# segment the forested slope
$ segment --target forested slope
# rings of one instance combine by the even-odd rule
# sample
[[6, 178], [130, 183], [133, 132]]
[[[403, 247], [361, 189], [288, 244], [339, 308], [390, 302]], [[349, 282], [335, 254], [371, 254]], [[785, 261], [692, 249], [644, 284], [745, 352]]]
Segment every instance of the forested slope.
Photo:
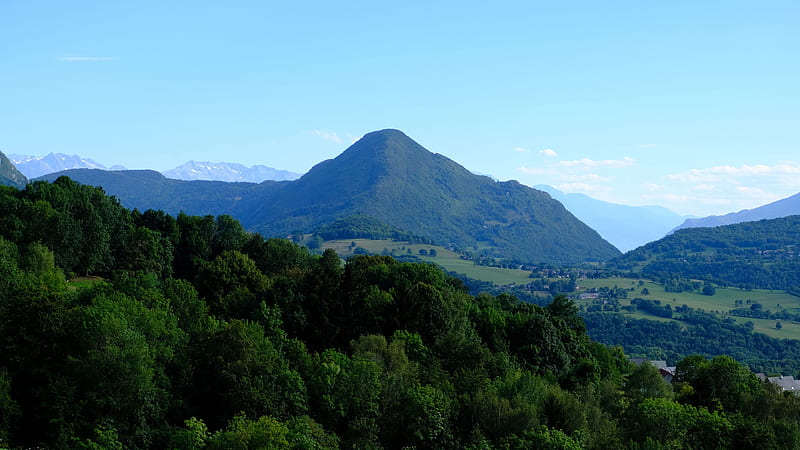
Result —
[[[469, 296], [459, 282], [432, 265], [401, 263], [384, 256], [361, 256], [342, 262], [331, 250], [316, 256], [288, 241], [253, 236], [229, 216], [170, 216], [158, 211], [130, 212], [100, 190], [61, 178], [54, 183], [36, 182], [22, 190], [0, 188], [0, 447], [23, 448], [415, 448], [796, 448], [800, 443], [800, 399], [782, 394], [729, 357], [687, 358], [679, 363], [675, 392], [649, 364], [634, 368], [620, 351], [590, 341], [573, 302], [559, 295], [547, 308], [524, 303], [507, 294]], [[74, 274], [102, 276], [66, 282]]]
[[800, 216], [789, 217], [708, 228], [694, 228], [682, 229], [664, 238], [641, 247], [626, 254], [617, 261], [619, 267], [640, 272], [656, 279], [678, 277], [708, 280], [723, 285], [769, 289], [792, 289], [800, 287]]

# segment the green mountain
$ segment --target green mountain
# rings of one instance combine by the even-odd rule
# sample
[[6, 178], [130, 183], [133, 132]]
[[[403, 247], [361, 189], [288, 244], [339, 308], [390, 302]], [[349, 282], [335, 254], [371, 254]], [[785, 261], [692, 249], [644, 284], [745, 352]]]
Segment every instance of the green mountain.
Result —
[[105, 192], [118, 198], [122, 204], [128, 208], [143, 211], [149, 209], [160, 210], [175, 215], [181, 212], [191, 215], [215, 215], [228, 214], [237, 216], [243, 213], [242, 199], [252, 196], [267, 196], [281, 188], [283, 182], [266, 181], [260, 184], [250, 183], [235, 183], [215, 181], [185, 181], [167, 178], [159, 172], [148, 170], [107, 171], [98, 169], [71, 169], [35, 178], [39, 180], [53, 181], [62, 175], [84, 184], [102, 187]]
[[619, 255], [619, 251], [544, 192], [524, 186], [515, 181], [497, 182], [488, 177], [475, 175], [448, 158], [430, 152], [398, 130], [383, 130], [368, 134], [337, 157], [318, 164], [298, 180], [255, 184], [169, 180], [153, 171], [119, 171], [109, 172], [81, 169], [48, 175], [44, 180], [66, 175], [81, 183], [101, 186], [128, 208], [160, 209], [173, 214], [182, 211], [193, 215], [229, 214], [237, 218], [248, 229], [269, 236], [284, 236], [297, 233], [310, 233], [323, 226], [353, 216], [368, 217], [394, 232], [407, 233], [437, 244], [497, 257], [511, 258], [526, 262], [572, 263], [607, 260]]
[[21, 189], [27, 184], [27, 178], [20, 172], [16, 168], [6, 155], [0, 152], [0, 185], [10, 186]]
[[497, 182], [488, 177], [476, 175], [444, 156], [430, 152], [398, 130], [383, 130], [367, 134], [335, 159], [321, 162], [299, 179], [287, 185], [274, 198], [254, 203], [254, 215], [244, 220], [265, 235], [283, 235], [296, 230], [310, 230], [338, 219], [358, 214], [371, 216], [384, 223], [443, 245], [450, 245], [465, 250], [484, 250], [490, 254], [534, 262], [580, 262], [590, 260], [605, 260], [620, 254], [616, 249], [544, 192], [524, 186], [515, 181]]
[[800, 286], [800, 215], [782, 218], [715, 227], [682, 229], [662, 239], [645, 245], [626, 254], [616, 262], [621, 266], [657, 278], [671, 278], [680, 277], [709, 280], [720, 284], [751, 288], [795, 290]]

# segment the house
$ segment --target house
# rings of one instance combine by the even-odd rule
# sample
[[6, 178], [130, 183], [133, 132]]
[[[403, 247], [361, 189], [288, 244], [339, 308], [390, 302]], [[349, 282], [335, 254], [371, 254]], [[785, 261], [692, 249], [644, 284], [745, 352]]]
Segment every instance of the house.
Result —
[[633, 363], [639, 366], [644, 363], [647, 363], [657, 368], [662, 376], [664, 380], [670, 383], [675, 376], [676, 368], [675, 366], [668, 366], [666, 361], [662, 360], [650, 360], [642, 358], [630, 358], [629, 360]]
[[789, 375], [786, 376], [768, 377], [763, 373], [757, 373], [758, 378], [764, 381], [768, 381], [780, 387], [785, 392], [789, 391], [794, 392], [800, 394], [800, 380], [796, 380], [793, 376]]

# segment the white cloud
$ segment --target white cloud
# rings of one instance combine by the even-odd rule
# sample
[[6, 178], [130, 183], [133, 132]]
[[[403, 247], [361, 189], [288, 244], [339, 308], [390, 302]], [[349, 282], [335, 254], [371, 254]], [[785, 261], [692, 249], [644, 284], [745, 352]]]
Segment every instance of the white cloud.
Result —
[[530, 150], [522, 147], [515, 147], [512, 149], [516, 152], [521, 153], [526, 153], [530, 152]]
[[527, 167], [524, 166], [517, 168], [517, 171], [530, 175], [552, 175], [557, 174], [555, 170], [551, 168], [541, 167]]
[[614, 177], [604, 177], [600, 175], [596, 174], [588, 173], [590, 174], [565, 174], [560, 177], [562, 180], [575, 183], [580, 182], [603, 183], [613, 181]]
[[54, 58], [58, 61], [75, 62], [82, 62], [105, 61], [114, 61], [119, 59], [115, 57], [93, 56], [61, 56], [61, 57]]
[[692, 187], [691, 189], [697, 191], [712, 191], [716, 189], [716, 186], [711, 184], [700, 184]]
[[613, 188], [605, 185], [577, 182], [572, 183], [565, 183], [557, 185], [556, 188], [566, 193], [582, 193], [590, 195], [596, 198], [597, 194], [602, 193], [607, 193], [613, 191]]
[[539, 151], [540, 154], [547, 157], [555, 157], [557, 156], [557, 152], [556, 152], [552, 149], [548, 148]]
[[650, 191], [656, 191], [664, 189], [665, 187], [666, 186], [654, 183], [642, 183], [641, 186], [644, 189]]
[[600, 167], [613, 168], [622, 168], [631, 166], [635, 164], [635, 159], [628, 157], [624, 157], [623, 159], [615, 160], [595, 160], [584, 158], [579, 160], [565, 161], [558, 162], [560, 166], [578, 169], [591, 169]]
[[795, 177], [800, 174], [800, 165], [786, 164], [778, 164], [773, 166], [761, 165], [721, 166], [717, 166], [701, 169], [692, 169], [685, 172], [666, 175], [666, 178], [670, 180], [688, 182], [715, 182], [727, 178], [761, 177], [772, 176], [790, 176]]
[[313, 130], [311, 133], [314, 135], [318, 136], [325, 140], [336, 143], [342, 143], [343, 141], [341, 137], [337, 133], [333, 132], [329, 132], [324, 130]]

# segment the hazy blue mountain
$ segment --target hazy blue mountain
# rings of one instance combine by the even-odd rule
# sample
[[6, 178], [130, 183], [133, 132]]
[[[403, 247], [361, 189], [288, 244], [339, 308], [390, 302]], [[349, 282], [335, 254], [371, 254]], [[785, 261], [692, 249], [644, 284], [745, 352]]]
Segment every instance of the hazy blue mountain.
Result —
[[0, 152], [0, 185], [11, 186], [20, 189], [24, 187], [27, 183], [27, 178], [20, 172], [6, 155]]
[[649, 242], [662, 238], [686, 218], [660, 206], [630, 206], [601, 201], [582, 194], [566, 194], [548, 185], [539, 185], [534, 187], [547, 192], [555, 199], [561, 202], [575, 216], [598, 232], [601, 236], [614, 245], [621, 251], [626, 252]]
[[76, 155], [68, 155], [60, 153], [51, 153], [45, 156], [32, 156], [13, 154], [9, 156], [20, 172], [21, 172], [30, 179], [36, 178], [44, 175], [70, 169], [86, 168], [91, 169], [107, 169], [105, 166], [93, 160]]
[[352, 215], [368, 215], [386, 224], [444, 245], [453, 245], [464, 250], [482, 250], [490, 254], [514, 257], [524, 261], [575, 262], [590, 260], [604, 260], [619, 254], [616, 248], [601, 238], [599, 234], [577, 219], [547, 194], [514, 181], [497, 182], [488, 177], [476, 175], [444, 156], [430, 152], [398, 130], [383, 130], [367, 134], [336, 158], [319, 163], [299, 179], [288, 184], [274, 198], [267, 200], [259, 199], [251, 205], [255, 214], [246, 220], [265, 235], [283, 235], [296, 230], [312, 230], [319, 226]]
[[239, 163], [216, 162], [190, 161], [173, 169], [162, 172], [166, 177], [181, 180], [196, 180], [258, 183], [268, 180], [285, 181], [299, 178], [300, 174], [284, 170], [280, 170], [262, 165], [247, 167]]
[[800, 214], [800, 193], [788, 197], [756, 208], [743, 210], [724, 215], [703, 217], [703, 218], [688, 219], [675, 229], [703, 227], [714, 227], [724, 225], [729, 225], [738, 223], [785, 217]]

